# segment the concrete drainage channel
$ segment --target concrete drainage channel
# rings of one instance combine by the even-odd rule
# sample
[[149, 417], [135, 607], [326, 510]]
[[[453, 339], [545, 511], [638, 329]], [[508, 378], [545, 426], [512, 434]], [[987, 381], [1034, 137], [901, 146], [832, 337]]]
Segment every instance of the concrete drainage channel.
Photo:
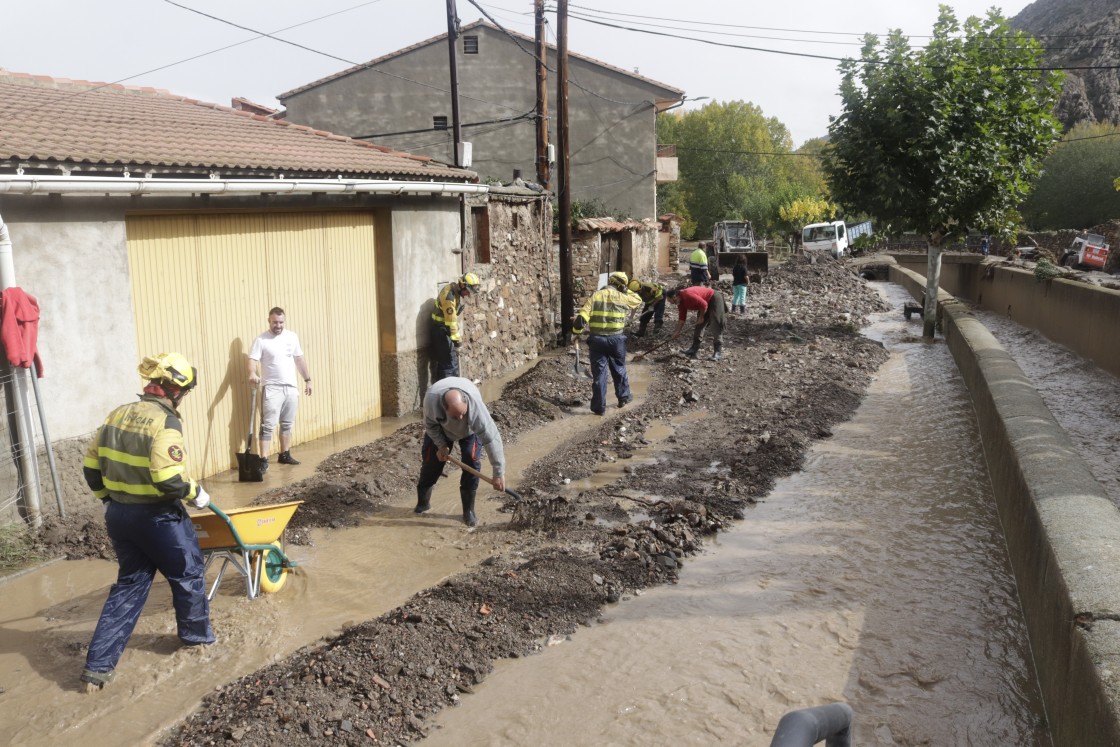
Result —
[[[1041, 689], [1055, 745], [1120, 744], [1120, 516], [1119, 512], [1019, 366], [963, 303], [942, 291], [939, 304], [945, 339], [973, 398], [999, 511], [1027, 625]], [[917, 299], [924, 290], [925, 278], [905, 268], [891, 267], [890, 280], [907, 288]]]

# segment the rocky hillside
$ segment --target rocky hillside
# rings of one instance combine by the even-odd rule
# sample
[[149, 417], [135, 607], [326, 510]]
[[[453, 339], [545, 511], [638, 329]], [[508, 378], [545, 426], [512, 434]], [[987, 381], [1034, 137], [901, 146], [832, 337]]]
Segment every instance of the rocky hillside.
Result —
[[1120, 69], [1103, 69], [1108, 66], [1120, 66], [1120, 4], [1115, 0], [1036, 0], [1011, 20], [1012, 26], [1036, 36], [1047, 50], [1047, 63], [1064, 67], [1092, 66], [1102, 69], [1068, 70], [1057, 112], [1060, 120], [1067, 128], [1084, 121], [1120, 123]]

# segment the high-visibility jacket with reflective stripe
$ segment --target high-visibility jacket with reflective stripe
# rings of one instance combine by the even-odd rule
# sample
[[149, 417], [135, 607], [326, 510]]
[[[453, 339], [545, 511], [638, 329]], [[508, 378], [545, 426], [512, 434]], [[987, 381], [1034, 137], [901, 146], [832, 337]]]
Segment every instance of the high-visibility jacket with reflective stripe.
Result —
[[614, 335], [621, 334], [630, 311], [642, 305], [642, 299], [635, 293], [628, 291], [621, 291], [613, 287], [609, 286], [599, 290], [591, 296], [578, 313], [591, 335]]
[[185, 478], [186, 458], [181, 422], [176, 411], [162, 402], [154, 395], [144, 394], [138, 402], [124, 405], [111, 412], [90, 443], [83, 462], [83, 472], [87, 483], [97, 498], [110, 498], [116, 502], [132, 504], [162, 502], [174, 499], [189, 500], [197, 496], [199, 488], [196, 481]]
[[648, 306], [654, 305], [663, 298], [664, 288], [661, 284], [655, 283], [648, 283], [642, 282], [637, 293], [644, 303]]
[[708, 269], [708, 256], [704, 250], [699, 248], [690, 253], [689, 263], [691, 269], [705, 270]]
[[458, 325], [458, 318], [462, 310], [462, 301], [458, 282], [452, 282], [445, 285], [440, 291], [437, 297], [435, 307], [432, 314], [432, 320], [447, 327], [450, 339], [456, 342], [460, 341], [461, 337]]

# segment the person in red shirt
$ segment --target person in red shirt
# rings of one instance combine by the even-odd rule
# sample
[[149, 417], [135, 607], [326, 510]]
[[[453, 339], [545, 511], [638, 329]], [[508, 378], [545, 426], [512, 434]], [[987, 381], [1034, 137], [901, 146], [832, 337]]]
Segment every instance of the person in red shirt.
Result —
[[679, 322], [670, 340], [678, 338], [684, 330], [688, 312], [694, 309], [697, 313], [697, 321], [694, 327], [693, 339], [691, 348], [683, 352], [690, 358], [697, 358], [703, 333], [705, 328], [711, 327], [714, 352], [711, 360], [721, 361], [722, 333], [726, 315], [726, 304], [722, 293], [714, 288], [694, 286], [665, 292], [666, 300], [679, 306]]

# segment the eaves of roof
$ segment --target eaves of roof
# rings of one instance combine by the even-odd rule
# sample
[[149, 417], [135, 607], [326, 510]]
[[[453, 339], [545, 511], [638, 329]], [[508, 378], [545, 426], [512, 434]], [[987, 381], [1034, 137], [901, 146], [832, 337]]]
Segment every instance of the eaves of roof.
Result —
[[56, 167], [62, 170], [213, 171], [228, 174], [283, 174], [325, 178], [398, 178], [449, 181], [475, 181], [475, 173], [436, 161], [278, 119], [174, 95], [162, 90], [27, 75], [0, 70], [0, 100], [5, 102], [0, 114], [0, 167]]

